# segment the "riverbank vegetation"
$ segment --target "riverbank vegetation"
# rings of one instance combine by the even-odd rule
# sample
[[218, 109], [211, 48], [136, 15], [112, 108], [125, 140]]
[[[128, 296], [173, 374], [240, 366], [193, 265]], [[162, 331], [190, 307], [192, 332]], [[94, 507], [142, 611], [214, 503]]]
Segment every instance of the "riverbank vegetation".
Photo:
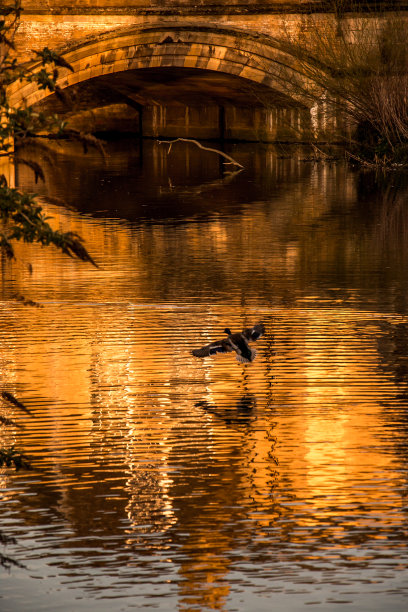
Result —
[[279, 47], [293, 60], [291, 81], [288, 86], [307, 100], [309, 105], [318, 107], [320, 112], [326, 114], [327, 123], [333, 122], [333, 117], [339, 117], [351, 127], [350, 154], [353, 159], [365, 165], [388, 167], [408, 166], [408, 39], [407, 34], [408, 14], [401, 11], [381, 12], [375, 3], [354, 2], [333, 0], [333, 18], [328, 20], [315, 13], [302, 17], [299, 27], [293, 28], [286, 27], [284, 35], [279, 41]]
[[[17, 0], [9, 6], [0, 7], [0, 162], [4, 167], [22, 164], [30, 167], [34, 174], [36, 181], [45, 179], [42, 169], [37, 163], [25, 159], [16, 153], [17, 148], [28, 144], [42, 133], [57, 138], [64, 136], [65, 124], [56, 114], [38, 112], [29, 107], [14, 108], [10, 103], [8, 95], [8, 86], [14, 81], [35, 83], [39, 89], [46, 89], [62, 98], [63, 92], [57, 87], [58, 71], [60, 66], [70, 69], [69, 64], [56, 53], [46, 48], [34, 54], [36, 65], [30, 69], [19, 64], [15, 52], [14, 37], [22, 11], [20, 0]], [[65, 232], [53, 229], [34, 195], [24, 193], [11, 185], [5, 174], [0, 172], [0, 250], [5, 257], [11, 260], [15, 259], [13, 243], [19, 241], [30, 243], [35, 242], [44, 246], [53, 245], [66, 254], [97, 266], [83, 244], [83, 239], [74, 232]]]

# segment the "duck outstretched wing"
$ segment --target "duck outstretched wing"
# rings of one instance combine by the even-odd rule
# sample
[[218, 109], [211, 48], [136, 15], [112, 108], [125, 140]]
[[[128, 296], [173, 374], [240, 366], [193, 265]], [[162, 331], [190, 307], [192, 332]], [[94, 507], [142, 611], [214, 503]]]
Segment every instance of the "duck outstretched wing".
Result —
[[263, 323], [258, 323], [253, 326], [254, 327], [244, 329], [242, 333], [248, 341], [255, 341], [263, 335], [264, 335], [265, 331], [265, 327], [264, 327]]
[[233, 350], [228, 342], [224, 340], [215, 341], [206, 345], [201, 348], [192, 350], [192, 354], [197, 357], [201, 357], [201, 358], [213, 355], [220, 353], [230, 352]]

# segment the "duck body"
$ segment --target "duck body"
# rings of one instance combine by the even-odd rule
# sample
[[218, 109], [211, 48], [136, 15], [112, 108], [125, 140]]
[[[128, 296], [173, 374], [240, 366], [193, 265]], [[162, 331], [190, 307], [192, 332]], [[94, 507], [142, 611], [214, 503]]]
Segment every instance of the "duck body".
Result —
[[227, 334], [227, 338], [209, 343], [201, 348], [193, 350], [192, 353], [194, 356], [202, 358], [220, 353], [231, 352], [235, 351], [237, 360], [242, 363], [251, 363], [255, 358], [257, 352], [249, 347], [249, 342], [254, 341], [261, 337], [265, 332], [265, 328], [262, 323], [258, 323], [252, 327], [244, 329], [242, 332], [234, 333], [227, 327], [223, 332]]

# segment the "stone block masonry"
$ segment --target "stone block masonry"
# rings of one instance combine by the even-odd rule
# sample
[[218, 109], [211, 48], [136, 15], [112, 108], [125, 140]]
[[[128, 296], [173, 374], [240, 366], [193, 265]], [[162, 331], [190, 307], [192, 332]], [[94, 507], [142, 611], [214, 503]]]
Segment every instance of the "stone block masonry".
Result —
[[[71, 92], [76, 101], [77, 115], [71, 119], [73, 125], [81, 125], [92, 115], [94, 124], [109, 130], [123, 126], [126, 132], [126, 116], [132, 117], [127, 129], [146, 137], [180, 137], [275, 141], [300, 141], [315, 138], [338, 140], [348, 132], [336, 118], [319, 117], [319, 109], [310, 109], [310, 103], [291, 88], [291, 76], [296, 69], [295, 60], [281, 52], [276, 42], [284, 31], [295, 32], [304, 25], [307, 13], [314, 12], [323, 28], [337, 16], [332, 12], [333, 2], [310, 0], [291, 1], [275, 0], [239, 2], [234, 0], [224, 2], [172, 0], [92, 0], [23, 0], [24, 13], [15, 39], [21, 61], [29, 59], [31, 50], [47, 46], [61, 52], [74, 68], [73, 74], [65, 70], [60, 71], [59, 85]], [[39, 92], [29, 85], [23, 87], [16, 85], [11, 88], [13, 103], [45, 105], [58, 109], [58, 102], [44, 92]], [[401, 2], [386, 2], [387, 10], [393, 5], [404, 6]], [[125, 108], [122, 119], [117, 115]]]

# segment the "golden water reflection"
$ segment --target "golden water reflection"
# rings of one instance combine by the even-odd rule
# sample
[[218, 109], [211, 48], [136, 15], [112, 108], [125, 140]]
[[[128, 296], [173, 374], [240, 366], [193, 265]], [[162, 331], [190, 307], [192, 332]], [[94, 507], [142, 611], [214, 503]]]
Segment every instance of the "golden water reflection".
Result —
[[[146, 606], [150, 597], [175, 598], [180, 609], [229, 609], [242, 589], [269, 594], [306, 586], [310, 597], [327, 598], [345, 584], [355, 602], [361, 580], [371, 581], [386, 594], [391, 587], [406, 598], [406, 586], [394, 576], [406, 574], [406, 439], [404, 330], [408, 320], [402, 310], [404, 286], [399, 269], [379, 275], [384, 250], [372, 251], [379, 229], [348, 215], [356, 207], [357, 181], [343, 168], [319, 171], [292, 161], [287, 189], [257, 186], [258, 201], [225, 203], [225, 194], [212, 201], [208, 213], [202, 217], [202, 202], [181, 219], [168, 222], [158, 215], [140, 222], [86, 215], [49, 206], [57, 224], [87, 236], [87, 245], [101, 267], [96, 271], [49, 250], [30, 248], [20, 253], [34, 265], [32, 275], [22, 263], [3, 266], [3, 300], [0, 306], [0, 362], [5, 387], [21, 399], [34, 414], [32, 418], [7, 405], [4, 413], [25, 428], [1, 428], [0, 433], [7, 445], [16, 440], [34, 460], [31, 475], [4, 472], [2, 482], [10, 533], [16, 536], [26, 563], [40, 564], [43, 580], [89, 595], [97, 590], [102, 602], [120, 594]], [[228, 354], [204, 361], [191, 357], [191, 349], [219, 336], [226, 325], [236, 329], [261, 319], [268, 332], [259, 342], [256, 362], [245, 367]], [[43, 308], [26, 308], [10, 298], [17, 291], [40, 302]], [[275, 157], [258, 156], [256, 164], [278, 164]], [[27, 603], [30, 598], [30, 580], [26, 580]], [[345, 208], [333, 213], [340, 198]], [[27, 547], [33, 536], [37, 545]]]

